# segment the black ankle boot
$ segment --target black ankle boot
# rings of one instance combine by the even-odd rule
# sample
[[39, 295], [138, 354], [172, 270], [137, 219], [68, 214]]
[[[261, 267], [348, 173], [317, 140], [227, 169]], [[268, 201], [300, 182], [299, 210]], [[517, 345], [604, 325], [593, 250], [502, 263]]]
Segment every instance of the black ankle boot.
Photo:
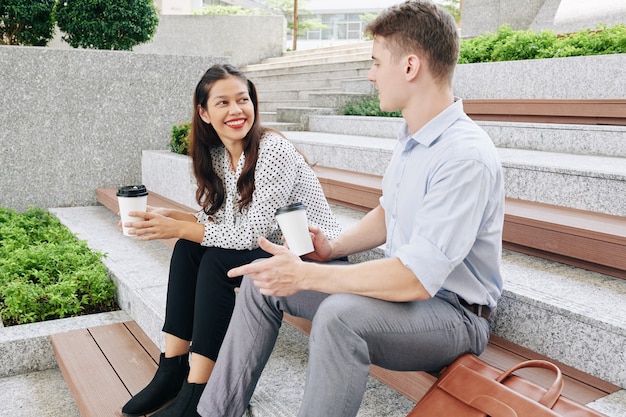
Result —
[[206, 385], [206, 383], [201, 384], [189, 383], [185, 381], [179, 393], [171, 404], [162, 410], [152, 415], [152, 417], [200, 417], [196, 410], [199, 400]]
[[142, 390], [130, 399], [122, 408], [122, 413], [126, 416], [133, 417], [146, 415], [158, 409], [172, 399], [176, 397], [187, 377], [189, 372], [188, 354], [170, 358], [166, 358], [162, 352], [161, 354], [158, 368], [151, 382]]

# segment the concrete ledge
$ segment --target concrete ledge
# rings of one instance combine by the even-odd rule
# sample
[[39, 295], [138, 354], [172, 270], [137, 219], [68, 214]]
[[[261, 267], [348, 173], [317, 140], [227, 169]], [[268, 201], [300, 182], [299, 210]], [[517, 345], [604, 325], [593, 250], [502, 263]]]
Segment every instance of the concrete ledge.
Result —
[[123, 311], [115, 311], [113, 312], [87, 315], [73, 318], [67, 318], [42, 322], [0, 328], [0, 369], [0, 378], [55, 368], [57, 366], [50, 340], [50, 335], [77, 329], [126, 321], [130, 319], [129, 315]]

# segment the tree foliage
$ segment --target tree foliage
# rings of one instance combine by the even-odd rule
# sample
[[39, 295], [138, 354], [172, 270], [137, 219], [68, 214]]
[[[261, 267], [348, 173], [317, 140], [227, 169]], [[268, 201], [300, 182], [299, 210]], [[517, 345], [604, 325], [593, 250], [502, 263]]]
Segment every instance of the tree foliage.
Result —
[[131, 50], [134, 46], [151, 40], [156, 30], [158, 23], [158, 14], [152, 0], [60, 0], [56, 7], [56, 17], [58, 26], [64, 33], [62, 39], [74, 47], [111, 50]]
[[45, 46], [54, 35], [54, 25], [53, 11], [55, 0], [2, 0], [0, 3], [0, 44], [9, 45]]

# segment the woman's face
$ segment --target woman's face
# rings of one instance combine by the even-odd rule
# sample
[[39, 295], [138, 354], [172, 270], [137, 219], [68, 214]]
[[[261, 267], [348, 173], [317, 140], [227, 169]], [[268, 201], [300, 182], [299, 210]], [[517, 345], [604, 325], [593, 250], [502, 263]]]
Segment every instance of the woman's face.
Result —
[[247, 83], [235, 76], [229, 76], [228, 78], [217, 81], [212, 85], [206, 105], [206, 109], [199, 106], [198, 110], [203, 121], [212, 125], [218, 135], [225, 146], [229, 147], [233, 145], [238, 146], [242, 146], [242, 140], [250, 130], [254, 122], [254, 106], [249, 95]]

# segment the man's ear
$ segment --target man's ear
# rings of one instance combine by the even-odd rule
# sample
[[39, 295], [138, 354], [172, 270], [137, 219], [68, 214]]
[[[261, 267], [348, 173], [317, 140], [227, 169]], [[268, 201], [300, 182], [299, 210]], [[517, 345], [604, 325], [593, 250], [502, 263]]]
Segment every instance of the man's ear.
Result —
[[405, 59], [405, 65], [406, 63], [405, 72], [405, 76], [407, 80], [411, 80], [415, 78], [419, 72], [421, 65], [421, 60], [415, 55], [408, 55]]

